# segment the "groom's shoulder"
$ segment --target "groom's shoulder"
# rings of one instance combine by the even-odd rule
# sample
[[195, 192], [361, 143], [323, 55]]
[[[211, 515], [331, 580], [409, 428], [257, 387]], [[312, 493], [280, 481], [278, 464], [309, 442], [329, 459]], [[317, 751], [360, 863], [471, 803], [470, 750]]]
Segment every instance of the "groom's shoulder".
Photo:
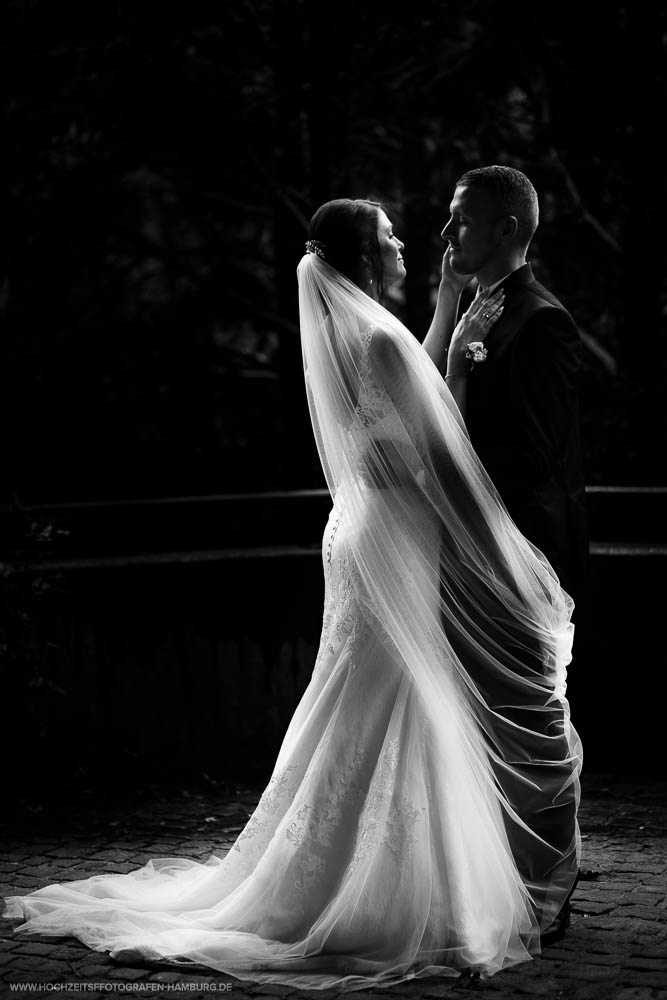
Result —
[[507, 293], [514, 301], [510, 323], [512, 333], [507, 342], [513, 353], [528, 354], [537, 351], [541, 354], [552, 352], [556, 354], [578, 355], [580, 348], [580, 336], [576, 323], [565, 306], [553, 293], [534, 277], [531, 266], [525, 265], [513, 277], [513, 289]]
[[520, 303], [516, 318], [517, 325], [522, 328], [547, 327], [578, 337], [578, 331], [575, 321], [563, 303], [546, 287], [534, 277], [531, 267], [527, 266], [517, 277], [515, 292], [519, 299]]
[[525, 305], [529, 311], [540, 311], [546, 309], [553, 309], [570, 316], [568, 310], [552, 291], [536, 279], [530, 264], [526, 264], [512, 276], [515, 292], [521, 296]]
[[537, 280], [533, 280], [532, 282], [525, 286], [527, 292], [533, 299], [533, 304], [535, 309], [553, 308], [570, 315], [567, 309], [559, 299], [553, 293]]

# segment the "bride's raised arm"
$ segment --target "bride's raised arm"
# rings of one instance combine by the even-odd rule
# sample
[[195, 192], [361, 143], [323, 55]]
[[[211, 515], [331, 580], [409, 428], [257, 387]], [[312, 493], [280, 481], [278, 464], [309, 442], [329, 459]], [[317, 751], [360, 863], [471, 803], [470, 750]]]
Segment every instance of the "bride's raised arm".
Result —
[[434, 316], [422, 346], [445, 379], [461, 413], [465, 418], [467, 393], [467, 381], [469, 369], [468, 345], [473, 342], [482, 342], [493, 324], [502, 315], [504, 294], [501, 290], [490, 296], [483, 295], [479, 286], [473, 301], [456, 325], [456, 319], [461, 293], [470, 281], [471, 275], [458, 275], [451, 265], [451, 254], [449, 248], [443, 256], [441, 276]]
[[462, 291], [472, 281], [472, 275], [459, 275], [453, 268], [451, 262], [451, 247], [447, 247], [442, 259], [440, 279], [434, 316], [422, 344], [427, 353], [443, 376], [447, 369], [447, 357], [451, 339], [456, 323], [456, 317]]

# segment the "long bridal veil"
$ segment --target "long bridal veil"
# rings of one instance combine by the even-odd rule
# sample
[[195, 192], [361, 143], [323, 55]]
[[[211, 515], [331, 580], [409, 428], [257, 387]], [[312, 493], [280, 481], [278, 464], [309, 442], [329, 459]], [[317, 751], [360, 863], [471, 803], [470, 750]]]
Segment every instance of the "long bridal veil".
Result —
[[405, 326], [317, 255], [307, 254], [297, 267], [305, 382], [315, 436], [334, 507], [324, 536], [325, 609], [321, 641], [313, 675], [286, 733], [273, 775], [252, 817], [228, 854], [202, 865], [182, 858], [158, 859], [127, 875], [102, 874], [7, 900], [7, 915], [26, 919], [19, 931], [77, 936], [92, 948], [179, 964], [198, 963], [243, 979], [308, 988], [360, 989], [430, 974], [454, 976], [473, 965], [486, 976], [539, 952], [539, 933], [550, 924], [574, 884], [580, 847], [577, 820], [581, 752], [564, 693], [572, 640], [571, 604], [545, 558], [515, 528], [471, 446], [458, 409], [435, 367]]
[[516, 528], [472, 448], [456, 404], [434, 364], [403, 324], [314, 254], [304, 256], [299, 267], [302, 344], [310, 413], [331, 496], [344, 505], [349, 523], [359, 525], [352, 542], [354, 561], [369, 615], [415, 685], [444, 761], [462, 763], [461, 774], [485, 787], [501, 814], [508, 845], [524, 884], [537, 929], [547, 929], [573, 885], [580, 845], [577, 823], [581, 745], [571, 721], [566, 696], [566, 668], [571, 659], [573, 602], [561, 587], [547, 560]]

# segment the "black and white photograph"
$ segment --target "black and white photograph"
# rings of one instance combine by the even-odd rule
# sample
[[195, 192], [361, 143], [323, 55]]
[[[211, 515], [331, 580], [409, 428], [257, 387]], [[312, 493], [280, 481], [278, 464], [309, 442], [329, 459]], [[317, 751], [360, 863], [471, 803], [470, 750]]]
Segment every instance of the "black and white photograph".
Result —
[[453, 0], [321, 4], [318, 0], [4, 0], [0, 41], [4, 71], [5, 255], [0, 277], [6, 444], [0, 512], [0, 567], [4, 760], [0, 818], [0, 995], [231, 997], [235, 1000], [486, 996], [491, 1000], [667, 1000], [667, 790], [663, 683], [667, 540], [667, 288], [664, 246], [665, 11], [646, 3]]

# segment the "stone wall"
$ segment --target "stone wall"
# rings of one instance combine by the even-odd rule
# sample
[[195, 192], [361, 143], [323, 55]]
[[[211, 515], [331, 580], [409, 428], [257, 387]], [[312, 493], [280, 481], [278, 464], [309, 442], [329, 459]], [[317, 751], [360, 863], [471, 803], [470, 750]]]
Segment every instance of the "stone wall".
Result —
[[[10, 609], [3, 670], [5, 772], [17, 791], [93, 786], [106, 782], [164, 783], [227, 778], [263, 779], [269, 772], [295, 705], [309, 680], [318, 645], [323, 594], [321, 557], [317, 543], [235, 548], [197, 548], [112, 555], [52, 552], [40, 560], [16, 562], [4, 580]], [[662, 753], [664, 651], [662, 645], [663, 600], [667, 550], [663, 545], [593, 542], [591, 600], [580, 626], [569, 690], [573, 720], [585, 743], [586, 766], [593, 770], [638, 769], [657, 772]], [[323, 527], [323, 505], [321, 497], [309, 502], [310, 519]]]

